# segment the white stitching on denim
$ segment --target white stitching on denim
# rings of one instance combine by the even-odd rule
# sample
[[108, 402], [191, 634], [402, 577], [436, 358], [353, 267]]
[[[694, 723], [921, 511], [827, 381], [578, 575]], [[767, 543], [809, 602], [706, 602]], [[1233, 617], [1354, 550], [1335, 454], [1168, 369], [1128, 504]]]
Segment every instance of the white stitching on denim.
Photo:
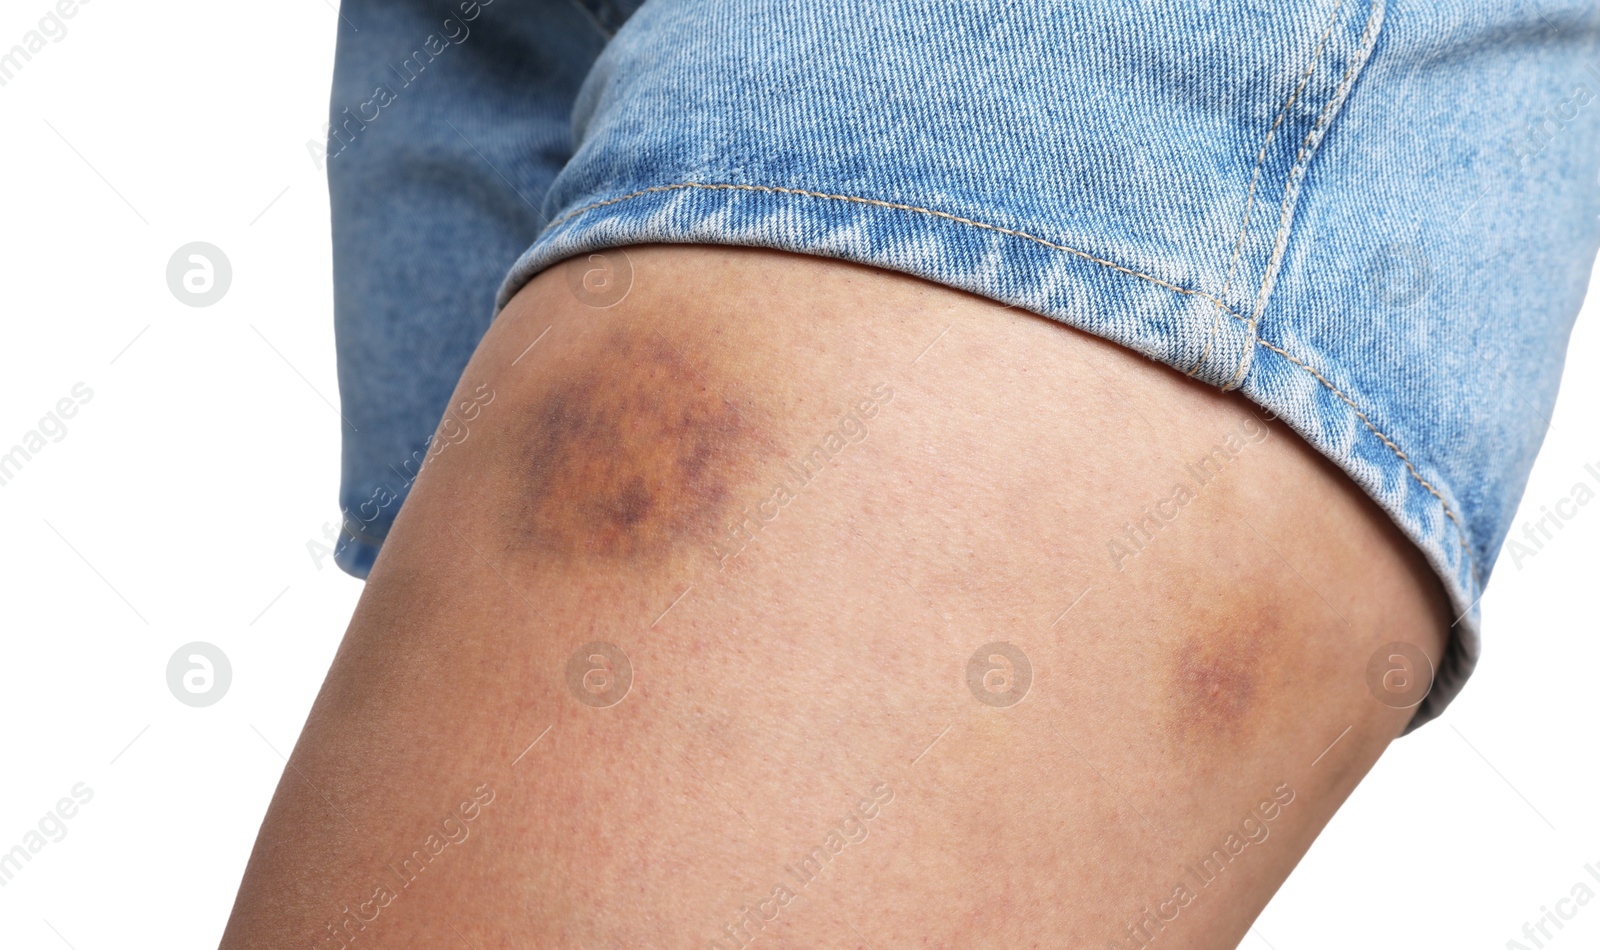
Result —
[[[1123, 273], [1149, 281], [1178, 293], [1207, 298], [1236, 319], [1249, 323], [1249, 319], [1231, 309], [1221, 300], [1204, 292], [1185, 288], [1073, 248], [1055, 243], [1026, 233], [927, 208], [853, 196], [832, 194], [778, 186], [763, 186], [743, 184], [685, 182], [650, 187], [576, 208], [554, 220], [544, 230], [545, 234], [575, 216], [593, 209], [626, 201], [649, 194], [683, 189], [730, 190], [797, 195], [856, 203], [920, 213], [1022, 238], [1047, 247], [1064, 251]], [[1443, 496], [1424, 478], [1401, 449], [1372, 423], [1354, 401], [1308, 364], [1256, 335], [1251, 331], [1254, 343], [1278, 353], [1310, 374], [1352, 409], [1365, 426], [1404, 463], [1410, 475], [1437, 500], [1446, 515], [1457, 528], [1459, 542], [1475, 584], [1482, 586], [1462, 523]]]
[[[1313, 74], [1333, 29], [1344, 0], [1337, 1], [1309, 62], [1303, 71], [1300, 81], [1291, 93], [1268, 132], [1258, 153], [1247, 195], [1247, 201], [1239, 230], [1231, 255], [1225, 282], [1219, 296], [1225, 298], [1231, 286], [1250, 219], [1254, 198], [1265, 156], [1278, 128], [1286, 117]], [[1221, 311], [1220, 307], [1215, 316], [1201, 355], [1186, 375], [1192, 377], [1198, 372], [1208, 357], [1220, 325]]]
[[[544, 230], [548, 232], [579, 213], [651, 193], [691, 188], [711, 190], [741, 190], [769, 193], [792, 194], [864, 204], [891, 209], [917, 212], [1028, 240], [1053, 249], [1062, 251], [1148, 281], [1181, 294], [1203, 297], [1226, 309], [1226, 304], [1214, 296], [1201, 291], [1182, 287], [1072, 247], [1052, 242], [1024, 232], [922, 207], [854, 196], [824, 193], [785, 187], [719, 183], [677, 183], [646, 188], [615, 198], [592, 203], [573, 210], [551, 222]], [[1244, 320], [1242, 315], [1229, 310], [1235, 317]]]
[[1403, 462], [1410, 473], [1440, 504], [1444, 512], [1456, 526], [1461, 544], [1467, 556], [1467, 564], [1475, 584], [1482, 585], [1469, 549], [1465, 542], [1465, 529], [1457, 516], [1443, 497], [1418, 471], [1404, 451], [1380, 431], [1350, 397], [1346, 395], [1314, 368], [1276, 345], [1258, 337], [1254, 340], [1258, 345], [1268, 348], [1309, 372], [1337, 397], [1347, 404], [1372, 433], [1377, 437]]
[[[1368, 59], [1364, 51], [1374, 35], [1384, 8], [1382, 0], [1374, 0], [1369, 18], [1348, 68], [1325, 105], [1317, 121], [1299, 147], [1290, 174], [1286, 177], [1278, 227], [1279, 237], [1258, 288], [1256, 305], [1252, 310], [1248, 330], [1251, 337], [1258, 341], [1257, 325], [1266, 303], [1263, 293], [1267, 283], [1287, 247], [1285, 223], [1290, 213], [1291, 187], [1312, 140], [1332, 118], [1334, 105], [1343, 101], [1357, 69]], [[1229, 382], [1222, 387], [1225, 391], [1234, 388], [1246, 370], [1247, 362], [1245, 355], [1252, 351], [1246, 346], [1242, 350], [1240, 362]]]

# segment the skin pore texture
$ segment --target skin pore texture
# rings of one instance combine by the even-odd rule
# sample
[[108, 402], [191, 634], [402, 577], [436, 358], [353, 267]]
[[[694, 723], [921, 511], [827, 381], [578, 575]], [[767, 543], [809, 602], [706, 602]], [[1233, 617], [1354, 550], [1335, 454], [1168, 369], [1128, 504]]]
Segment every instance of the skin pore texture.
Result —
[[1412, 714], [1380, 702], [1367, 680], [1368, 659], [1388, 642], [1411, 642], [1437, 662], [1450, 619], [1437, 583], [1411, 545], [1347, 478], [1257, 407], [1069, 327], [945, 287], [852, 264], [747, 248], [627, 247], [633, 283], [620, 303], [592, 308], [571, 289], [576, 258], [532, 280], [497, 319], [462, 378], [456, 402], [489, 392], [469, 430], [429, 460], [385, 545], [264, 821], [222, 947], [720, 948], [1233, 947], [1344, 799]]

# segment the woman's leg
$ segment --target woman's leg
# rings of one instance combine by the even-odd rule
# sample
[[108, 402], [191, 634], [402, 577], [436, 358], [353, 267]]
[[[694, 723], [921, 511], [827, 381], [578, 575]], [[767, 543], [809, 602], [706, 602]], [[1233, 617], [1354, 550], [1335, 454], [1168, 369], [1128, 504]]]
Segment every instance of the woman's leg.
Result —
[[1369, 659], [1403, 640], [1437, 661], [1449, 619], [1434, 577], [1384, 515], [1327, 462], [1248, 403], [1065, 326], [917, 279], [834, 261], [732, 247], [630, 247], [632, 289], [615, 305], [584, 292], [582, 259], [546, 271], [521, 291], [489, 332], [466, 371], [437, 445], [385, 547], [262, 828], [223, 947], [436, 947], [1231, 947], [1411, 713], [1370, 685]]

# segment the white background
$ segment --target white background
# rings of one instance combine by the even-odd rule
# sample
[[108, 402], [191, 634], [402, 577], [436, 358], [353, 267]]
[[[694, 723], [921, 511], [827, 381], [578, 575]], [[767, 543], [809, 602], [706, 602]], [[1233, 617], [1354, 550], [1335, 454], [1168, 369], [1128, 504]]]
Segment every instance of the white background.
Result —
[[[263, 812], [361, 587], [307, 549], [335, 514], [338, 440], [326, 188], [306, 149], [324, 123], [337, 12], [324, 0], [287, 0], [266, 6], [188, 2], [124, 4], [91, 2], [0, 91], [0, 275], [5, 312], [0, 361], [0, 452], [11, 446], [80, 381], [94, 391], [59, 441], [48, 444], [0, 493], [0, 851], [10, 850], [79, 781], [94, 793], [66, 829], [0, 890], [0, 947], [93, 949], [215, 947]], [[1591, 605], [1600, 583], [1600, 504], [1591, 505], [1521, 570], [1504, 556], [1482, 605], [1489, 639], [1482, 669], [1442, 720], [1395, 744], [1258, 921], [1249, 949], [1502, 947], [1542, 911], [1600, 866], [1594, 756], [1600, 717], [1600, 624]], [[1574, 336], [1560, 402], [1516, 525], [1569, 494], [1587, 462], [1600, 467], [1600, 303], [1592, 294]], [[165, 666], [177, 647], [196, 639], [220, 645], [234, 667], [230, 692], [210, 708], [182, 706], [167, 689]], [[233, 262], [233, 286], [219, 303], [203, 309], [179, 304], [165, 283], [168, 257], [191, 240], [218, 244]], [[4, 0], [0, 50], [21, 39], [54, 0]], [[1600, 899], [1546, 946], [1600, 945]]]

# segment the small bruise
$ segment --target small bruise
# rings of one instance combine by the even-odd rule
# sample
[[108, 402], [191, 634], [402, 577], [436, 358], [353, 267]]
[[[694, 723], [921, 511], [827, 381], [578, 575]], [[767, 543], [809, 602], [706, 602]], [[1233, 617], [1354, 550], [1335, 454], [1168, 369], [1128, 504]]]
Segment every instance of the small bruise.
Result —
[[728, 516], [734, 494], [763, 456], [769, 439], [755, 406], [735, 401], [729, 379], [705, 358], [694, 359], [652, 330], [614, 328], [605, 335], [603, 350], [563, 369], [559, 379], [531, 404], [515, 461], [521, 488], [514, 533], [520, 552], [538, 561], [585, 565], [658, 564], [685, 550], [700, 550]]
[[1208, 744], [1237, 745], [1251, 738], [1267, 708], [1276, 701], [1277, 658], [1283, 632], [1278, 621], [1265, 610], [1249, 617], [1230, 618], [1183, 634], [1173, 650], [1167, 691], [1172, 703], [1171, 718], [1173, 736], [1181, 745]]

